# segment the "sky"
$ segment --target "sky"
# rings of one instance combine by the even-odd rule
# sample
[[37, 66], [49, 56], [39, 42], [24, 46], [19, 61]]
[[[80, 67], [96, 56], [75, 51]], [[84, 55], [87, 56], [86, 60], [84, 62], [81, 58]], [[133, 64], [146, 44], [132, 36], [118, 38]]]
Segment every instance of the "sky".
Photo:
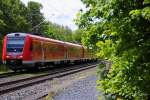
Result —
[[42, 4], [43, 5], [43, 9], [41, 11], [44, 15], [46, 19], [47, 20], [48, 20], [54, 23], [58, 23], [56, 24], [67, 26], [73, 30], [77, 29], [77, 26], [76, 26], [74, 21], [73, 20], [75, 19], [77, 12], [81, 9], [85, 9], [85, 7], [81, 1], [79, 0], [20, 0], [27, 5], [27, 2], [32, 1], [38, 2]]

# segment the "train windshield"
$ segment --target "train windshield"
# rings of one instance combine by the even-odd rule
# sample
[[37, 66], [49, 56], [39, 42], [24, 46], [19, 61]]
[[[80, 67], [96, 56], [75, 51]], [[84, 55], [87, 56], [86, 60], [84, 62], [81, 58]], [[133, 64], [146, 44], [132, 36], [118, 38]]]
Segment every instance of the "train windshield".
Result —
[[8, 37], [7, 40], [7, 52], [10, 52], [21, 53], [23, 50], [24, 45], [25, 37]]

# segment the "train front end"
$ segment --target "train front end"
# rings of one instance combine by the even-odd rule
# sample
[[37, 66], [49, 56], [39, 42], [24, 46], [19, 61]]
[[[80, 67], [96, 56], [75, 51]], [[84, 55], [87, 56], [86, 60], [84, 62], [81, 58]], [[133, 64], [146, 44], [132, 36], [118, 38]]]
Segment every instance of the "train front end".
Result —
[[4, 38], [3, 44], [3, 48], [2, 59], [4, 64], [8, 65], [11, 69], [15, 70], [19, 68], [21, 68], [22, 63], [25, 58], [24, 56], [25, 48], [25, 44], [27, 35], [23, 33], [10, 33], [12, 34], [7, 34]]

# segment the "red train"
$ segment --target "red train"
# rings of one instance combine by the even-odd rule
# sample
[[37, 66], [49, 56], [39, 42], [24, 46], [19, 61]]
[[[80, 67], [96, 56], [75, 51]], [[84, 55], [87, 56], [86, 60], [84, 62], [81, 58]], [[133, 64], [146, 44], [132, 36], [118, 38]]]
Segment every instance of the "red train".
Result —
[[23, 33], [10, 33], [12, 34], [7, 34], [4, 38], [3, 42], [3, 46], [2, 59], [3, 63], [9, 65], [11, 69], [15, 70], [22, 69], [28, 69], [32, 67], [37, 68], [37, 70], [39, 66], [45, 66], [55, 64], [61, 64], [76, 63], [92, 61], [98, 60], [94, 57], [93, 53], [90, 52], [81, 45], [61, 41], [43, 37], [29, 34]]

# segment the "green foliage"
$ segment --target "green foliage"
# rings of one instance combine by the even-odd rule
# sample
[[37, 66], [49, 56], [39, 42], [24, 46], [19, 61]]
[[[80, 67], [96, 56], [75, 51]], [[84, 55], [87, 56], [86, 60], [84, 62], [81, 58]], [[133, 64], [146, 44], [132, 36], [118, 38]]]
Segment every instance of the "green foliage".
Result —
[[49, 22], [48, 24], [48, 28], [46, 32], [47, 36], [51, 38], [60, 40], [65, 41], [77, 43], [81, 43], [81, 39], [83, 32], [82, 30], [78, 30], [72, 31], [70, 28], [62, 26]]
[[11, 72], [13, 70], [10, 70], [8, 66], [4, 65], [0, 65], [0, 74]]
[[[102, 59], [110, 61], [112, 64], [111, 68], [108, 74], [103, 78], [98, 81], [98, 89], [102, 90], [106, 95], [113, 94], [122, 98], [123, 99], [147, 100], [150, 99], [150, 89], [149, 91], [150, 85], [149, 86], [150, 80], [150, 56], [149, 58], [150, 52], [149, 53], [150, 47], [150, 34], [149, 36], [150, 28], [150, 0], [144, 0], [143, 1], [137, 0], [82, 0], [84, 4], [85, 4], [87, 8], [86, 12], [81, 11], [79, 12], [76, 20], [76, 24], [85, 31], [86, 35], [85, 33], [83, 40], [82, 40], [85, 45], [93, 47], [97, 47], [98, 49], [97, 55]], [[99, 74], [103, 74], [103, 68], [98, 68], [100, 69]]]
[[81, 43], [81, 38], [84, 34], [83, 35], [84, 31], [79, 29], [77, 30], [75, 30], [72, 34], [73, 41], [77, 43]]
[[2, 41], [0, 37], [0, 60], [1, 62], [2, 54], [2, 52], [1, 54], [2, 50]]
[[40, 10], [42, 9], [42, 5], [41, 4], [36, 2], [31, 1], [27, 3], [29, 4], [27, 6], [28, 12], [26, 13], [28, 17], [28, 21], [30, 22], [31, 26], [31, 32], [37, 33], [41, 33], [42, 34], [43, 30], [44, 32], [43, 27], [46, 27], [42, 25], [45, 25], [43, 24], [45, 19], [44, 18], [44, 17]]
[[24, 32], [29, 30], [29, 22], [27, 20], [26, 15], [25, 17], [26, 8], [24, 4], [19, 0], [0, 0], [0, 33], [4, 34], [5, 33], [14, 32], [18, 31], [19, 33], [19, 31]]

